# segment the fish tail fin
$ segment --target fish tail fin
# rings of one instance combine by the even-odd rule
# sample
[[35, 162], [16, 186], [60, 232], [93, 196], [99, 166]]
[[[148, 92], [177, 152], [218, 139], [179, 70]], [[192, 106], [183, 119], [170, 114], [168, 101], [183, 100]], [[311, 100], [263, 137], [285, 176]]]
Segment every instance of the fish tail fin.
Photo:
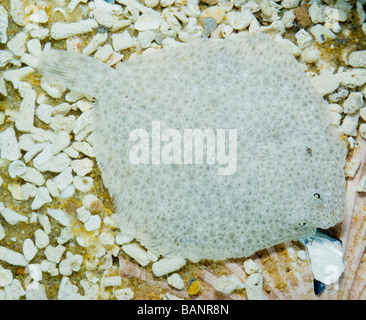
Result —
[[117, 71], [102, 62], [80, 53], [70, 52], [50, 49], [46, 51], [41, 55], [39, 60], [38, 69], [42, 75], [47, 77], [66, 87], [71, 90], [75, 90], [84, 94], [88, 94], [98, 99], [103, 93], [103, 86], [108, 86], [105, 80], [110, 79]]

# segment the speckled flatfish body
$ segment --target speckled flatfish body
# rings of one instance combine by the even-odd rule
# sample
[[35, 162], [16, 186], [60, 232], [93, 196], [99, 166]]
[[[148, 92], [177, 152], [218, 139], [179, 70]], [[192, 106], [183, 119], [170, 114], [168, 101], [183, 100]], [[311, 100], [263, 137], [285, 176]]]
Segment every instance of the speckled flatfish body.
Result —
[[[131, 234], [144, 246], [159, 255], [184, 257], [194, 261], [248, 256], [261, 249], [283, 242], [311, 236], [317, 227], [327, 228], [341, 221], [344, 202], [345, 180], [343, 170], [346, 151], [344, 143], [328, 124], [327, 106], [311, 85], [296, 60], [268, 36], [244, 34], [225, 39], [199, 39], [186, 44], [168, 47], [149, 54], [133, 57], [118, 65], [117, 70], [84, 55], [59, 51], [48, 51], [42, 58], [39, 71], [69, 88], [94, 96], [97, 101], [93, 109], [93, 130], [95, 154], [105, 184], [115, 202], [117, 220], [121, 229]], [[159, 123], [161, 133], [166, 129], [174, 129], [181, 133], [186, 129], [212, 129], [216, 135], [218, 129], [237, 131], [237, 168], [233, 174], [218, 175], [219, 163], [209, 164], [154, 164], [150, 153], [148, 164], [132, 164], [129, 155], [132, 147], [136, 142], [130, 140], [130, 133], [140, 128], [149, 133], [151, 151], [153, 123]]]

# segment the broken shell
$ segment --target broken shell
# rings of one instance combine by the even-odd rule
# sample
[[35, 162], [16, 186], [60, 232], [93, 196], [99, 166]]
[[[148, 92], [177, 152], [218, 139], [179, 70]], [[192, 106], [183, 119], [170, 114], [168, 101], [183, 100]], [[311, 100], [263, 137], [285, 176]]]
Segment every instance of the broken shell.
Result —
[[8, 168], [8, 171], [11, 178], [15, 178], [16, 176], [20, 176], [25, 173], [26, 169], [26, 166], [23, 161], [19, 160], [14, 160], [16, 161], [11, 162]]

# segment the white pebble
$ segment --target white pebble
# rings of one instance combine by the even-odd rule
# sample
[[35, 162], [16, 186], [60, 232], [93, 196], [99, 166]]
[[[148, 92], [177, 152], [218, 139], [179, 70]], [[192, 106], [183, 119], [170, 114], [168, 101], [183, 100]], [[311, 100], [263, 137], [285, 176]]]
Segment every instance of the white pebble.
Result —
[[305, 62], [310, 64], [312, 63], [316, 63], [320, 58], [320, 53], [317, 47], [313, 46], [309, 47], [308, 47], [302, 50], [302, 58], [303, 58]]
[[366, 139], [366, 123], [362, 123], [359, 128], [359, 131], [362, 138]]
[[309, 47], [313, 40], [312, 36], [304, 29], [300, 29], [295, 35], [296, 40], [299, 47], [299, 48], [303, 49], [307, 47]]
[[103, 231], [99, 236], [99, 239], [103, 245], [113, 245], [115, 243], [115, 239], [114, 235], [110, 232]]
[[43, 187], [39, 187], [37, 190], [37, 192], [33, 201], [31, 207], [32, 210], [36, 210], [43, 206], [43, 205], [52, 201], [52, 198], [51, 198], [47, 189], [48, 188]]
[[7, 128], [7, 129], [0, 133], [0, 148], [1, 152], [0, 155], [1, 157], [10, 161], [18, 160], [22, 155], [19, 148], [14, 129], [11, 127]]
[[29, 264], [27, 267], [29, 274], [32, 279], [36, 281], [41, 281], [42, 279], [42, 274], [41, 265], [39, 264]]
[[261, 271], [261, 270], [260, 266], [251, 259], [248, 259], [244, 261], [244, 268], [246, 273], [249, 274], [256, 273], [260, 273]]
[[345, 101], [343, 105], [345, 115], [346, 114], [352, 114], [359, 110], [360, 110], [363, 105], [363, 94], [360, 92], [351, 92], [348, 97]]
[[28, 218], [14, 211], [9, 208], [5, 208], [1, 211], [0, 212], [1, 214], [5, 220], [5, 221], [11, 225], [14, 225], [18, 223], [19, 222], [24, 222], [28, 221]]
[[45, 255], [48, 260], [52, 262], [59, 263], [63, 254], [66, 249], [65, 247], [61, 245], [57, 245], [56, 247], [50, 245], [48, 246], [47, 246], [44, 252]]
[[8, 20], [8, 16], [7, 12], [3, 6], [0, 6], [0, 43], [4, 43], [3, 44], [7, 42], [7, 36]]
[[356, 173], [358, 169], [361, 162], [361, 159], [357, 158], [353, 158], [346, 162], [344, 169], [345, 175], [347, 177], [351, 177], [352, 179]]
[[325, 20], [325, 14], [324, 10], [326, 6], [324, 5], [319, 5], [316, 3], [314, 3], [309, 7], [308, 12], [310, 17], [313, 23], [315, 24], [319, 23], [323, 23]]
[[47, 297], [44, 285], [40, 283], [37, 281], [33, 281], [26, 287], [25, 294], [27, 300], [47, 300]]
[[21, 177], [26, 181], [33, 184], [40, 186], [44, 184], [45, 180], [42, 174], [36, 169], [32, 167], [27, 167], [25, 172]]
[[65, 226], [69, 226], [70, 224], [70, 219], [69, 215], [62, 210], [60, 209], [52, 209], [48, 208], [47, 211], [47, 213], [61, 224], [61, 225]]
[[296, 8], [298, 5], [300, 1], [301, 0], [282, 0], [281, 3], [282, 7], [283, 7], [287, 9]]
[[173, 274], [167, 278], [167, 281], [169, 285], [179, 290], [182, 290], [184, 287], [184, 282], [183, 280], [178, 273], [175, 273]]
[[53, 179], [53, 180], [56, 184], [58, 189], [61, 191], [62, 191], [67, 187], [73, 182], [72, 169], [71, 167], [68, 167], [64, 170]]
[[150, 260], [147, 255], [147, 251], [141, 247], [136, 243], [129, 243], [122, 246], [123, 251], [138, 262], [140, 265], [145, 266], [149, 264], [150, 262]]
[[150, 8], [147, 8], [143, 13], [137, 20], [134, 25], [135, 29], [139, 31], [158, 30], [161, 22], [161, 18], [160, 14], [156, 11]]
[[346, 135], [352, 136], [356, 136], [357, 134], [357, 129], [359, 117], [359, 112], [352, 114], [347, 114], [343, 120], [341, 128]]
[[254, 273], [250, 275], [246, 281], [246, 293], [249, 301], [250, 300], [262, 300], [263, 298], [263, 276], [258, 273]]
[[91, 217], [91, 213], [83, 206], [77, 209], [76, 208], [77, 218], [83, 223], [84, 223]]
[[82, 256], [78, 254], [74, 255], [70, 252], [66, 252], [66, 259], [62, 260], [59, 265], [59, 270], [60, 274], [68, 276], [69, 275], [71, 275], [73, 271], [78, 272], [80, 269], [83, 261], [83, 257]]
[[26, 51], [26, 47], [27, 33], [23, 32], [18, 32], [13, 38], [7, 42], [7, 46], [12, 53], [17, 56], [22, 56]]
[[0, 287], [4, 287], [8, 285], [13, 281], [13, 277], [12, 272], [8, 269], [0, 269]]
[[84, 141], [82, 142], [77, 142], [77, 141], [72, 144], [73, 148], [80, 152], [89, 157], [95, 157], [94, 150], [92, 146], [88, 143]]
[[16, 161], [11, 162], [8, 168], [8, 171], [11, 178], [15, 178], [16, 176], [20, 176], [25, 173], [26, 169], [26, 166], [23, 161], [19, 160], [14, 160]]
[[316, 42], [320, 44], [324, 43], [326, 41], [335, 39], [336, 35], [331, 31], [322, 25], [320, 24], [316, 24], [310, 28], [310, 32], [314, 37]]
[[30, 84], [26, 82], [20, 81], [18, 84], [18, 88], [20, 95], [23, 99], [19, 107], [19, 111], [18, 111], [15, 123], [16, 128], [20, 131], [25, 132], [30, 132], [33, 127], [34, 119], [34, 115], [36, 96], [36, 92], [32, 88]]
[[34, 234], [35, 238], [35, 245], [40, 249], [47, 247], [49, 244], [49, 238], [47, 234], [44, 230], [40, 229], [37, 229]]
[[53, 115], [53, 113], [54, 111], [52, 106], [47, 104], [40, 104], [37, 108], [35, 113], [38, 119], [39, 119], [45, 123], [48, 124], [51, 122], [51, 118]]
[[80, 191], [85, 193], [89, 191], [93, 185], [93, 179], [90, 177], [83, 177], [75, 176], [73, 179], [73, 183], [76, 190]]
[[362, 51], [358, 51], [351, 53], [348, 60], [348, 64], [354, 67], [359, 67], [366, 68], [366, 50], [360, 50]]
[[100, 219], [99, 215], [92, 215], [84, 224], [85, 229], [88, 231], [90, 231], [95, 230], [99, 228], [101, 224], [101, 217]]
[[356, 68], [345, 71], [337, 72], [336, 76], [342, 85], [346, 87], [351, 88], [359, 87], [365, 84], [366, 82], [366, 69], [360, 68]]
[[217, 290], [226, 294], [230, 294], [232, 291], [242, 289], [245, 287], [241, 280], [235, 275], [233, 274], [229, 276], [224, 275], [216, 279], [213, 284], [213, 287]]
[[100, 201], [95, 195], [92, 194], [88, 194], [83, 197], [82, 202], [83, 206], [89, 211], [93, 213], [99, 213], [103, 208], [103, 207]]
[[97, 33], [91, 40], [88, 44], [83, 50], [82, 53], [85, 54], [89, 55], [95, 52], [99, 47], [105, 43], [108, 37], [108, 34], [106, 33]]
[[293, 27], [296, 16], [292, 10], [287, 10], [289, 11], [285, 11], [284, 15], [283, 13], [282, 22], [283, 22], [286, 29], [291, 28]]
[[0, 240], [4, 239], [4, 238], [6, 235], [5, 229], [4, 228], [1, 224], [0, 222]]
[[83, 158], [85, 159], [76, 160], [72, 160], [71, 162], [71, 166], [74, 172], [79, 176], [84, 176], [92, 171], [94, 163], [93, 162], [93, 161], [87, 158]]
[[134, 295], [134, 293], [132, 289], [128, 288], [123, 288], [125, 289], [119, 289], [114, 291], [115, 296], [117, 299], [118, 300], [129, 300], [133, 299]]
[[124, 50], [133, 46], [134, 44], [134, 42], [129, 32], [127, 30], [121, 33], [114, 34], [111, 36], [112, 40], [113, 47], [115, 51], [119, 51]]
[[21, 0], [10, 0], [10, 14], [12, 18], [12, 19], [17, 25], [22, 27], [25, 26], [26, 22], [25, 15], [25, 11], [23, 5], [23, 1]]
[[121, 286], [122, 282], [121, 276], [110, 276], [108, 277], [104, 277], [102, 280], [102, 285], [103, 287], [114, 286]]
[[93, 19], [85, 19], [87, 20], [82, 20], [77, 22], [67, 23], [63, 23], [57, 22], [52, 25], [50, 34], [53, 39], [58, 40], [65, 39], [71, 36], [76, 35], [87, 33], [92, 31], [96, 28], [98, 27], [98, 23]]
[[28, 263], [28, 262], [23, 255], [19, 253], [2, 246], [0, 246], [0, 260], [4, 261], [12, 265], [22, 266], [26, 266]]
[[182, 257], [165, 257], [156, 262], [152, 264], [152, 270], [155, 276], [159, 277], [174, 271], [178, 270], [186, 264], [186, 260]]
[[324, 96], [334, 91], [338, 88], [340, 83], [336, 76], [331, 73], [331, 72], [327, 70], [323, 70], [320, 74], [319, 76], [316, 76], [310, 79], [315, 89], [323, 96]]
[[66, 90], [66, 89], [63, 85], [59, 84], [51, 79], [46, 77], [42, 77], [41, 80], [40, 84], [42, 89], [51, 97], [56, 99], [61, 98], [61, 97], [64, 93]]
[[29, 261], [30, 261], [34, 258], [38, 251], [37, 247], [36, 247], [31, 239], [28, 238], [24, 240], [23, 245], [23, 254], [25, 258]]

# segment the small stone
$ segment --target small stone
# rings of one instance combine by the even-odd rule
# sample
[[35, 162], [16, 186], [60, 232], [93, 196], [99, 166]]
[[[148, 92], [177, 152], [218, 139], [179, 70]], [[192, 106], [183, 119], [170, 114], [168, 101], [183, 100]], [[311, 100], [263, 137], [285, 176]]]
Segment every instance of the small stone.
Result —
[[0, 246], [0, 260], [4, 261], [12, 265], [22, 266], [26, 266], [28, 263], [28, 262], [23, 255], [19, 253], [2, 246]]
[[116, 286], [121, 286], [122, 282], [122, 280], [120, 276], [108, 276], [110, 277], [105, 277], [103, 278], [101, 283], [103, 287]]
[[318, 5], [317, 3], [313, 3], [308, 10], [309, 14], [311, 19], [314, 24], [321, 23], [323, 23], [325, 20], [325, 14], [324, 10], [326, 6], [322, 5]]
[[84, 176], [92, 171], [94, 165], [93, 161], [87, 158], [83, 158], [85, 159], [76, 160], [72, 160], [71, 162], [71, 166], [74, 172], [79, 176]]
[[59, 263], [63, 254], [66, 249], [65, 247], [61, 245], [57, 245], [56, 248], [50, 245], [48, 246], [47, 246], [44, 252], [45, 255], [48, 260], [52, 262]]
[[300, 1], [301, 0], [282, 0], [281, 3], [282, 7], [287, 8], [285, 9], [289, 9], [296, 8], [297, 7]]
[[230, 294], [232, 291], [242, 289], [245, 287], [241, 280], [235, 275], [233, 274], [229, 276], [224, 275], [218, 278], [213, 284], [214, 288], [217, 290], [226, 294]]
[[331, 73], [331, 72], [327, 70], [323, 70], [319, 76], [316, 76], [310, 79], [315, 89], [323, 96], [324, 96], [334, 91], [338, 88], [340, 83], [336, 76]]
[[251, 259], [248, 259], [244, 261], [244, 268], [246, 273], [249, 274], [256, 273], [260, 273], [261, 271], [261, 270], [260, 266]]
[[83, 206], [77, 209], [76, 208], [77, 218], [83, 223], [84, 223], [91, 217], [91, 213]]
[[359, 110], [360, 110], [363, 105], [363, 94], [360, 92], [351, 92], [346, 100], [343, 105], [345, 115], [346, 114], [352, 114]]
[[303, 49], [310, 46], [313, 40], [312, 36], [304, 29], [300, 29], [295, 35], [296, 40], [298, 45], [300, 49]]
[[0, 269], [0, 287], [4, 287], [8, 285], [12, 282], [13, 278], [12, 272], [10, 270], [6, 269]]
[[359, 185], [358, 183], [357, 191], [360, 192], [366, 192], [366, 176], [363, 176], [360, 180]]
[[101, 224], [101, 218], [97, 215], [92, 215], [84, 224], [85, 229], [88, 231], [90, 231], [95, 230], [99, 228]]
[[175, 273], [173, 274], [167, 278], [167, 281], [169, 285], [179, 290], [182, 290], [184, 287], [184, 282], [178, 273]]
[[49, 238], [47, 234], [41, 229], [37, 229], [35, 232], [34, 237], [35, 235], [35, 245], [40, 249], [42, 249], [48, 246], [49, 244]]
[[0, 157], [6, 159], [10, 161], [18, 160], [22, 155], [19, 148], [14, 129], [11, 127], [7, 128], [7, 129], [0, 133], [0, 151], [1, 149]]
[[202, 24], [203, 19], [207, 17], [211, 17], [211, 18], [215, 19], [217, 24], [221, 24], [220, 23], [224, 18], [225, 14], [225, 10], [222, 8], [218, 6], [212, 6], [202, 11], [202, 12], [199, 17], [199, 22], [200, 20]]
[[314, 37], [316, 42], [320, 44], [321, 44], [329, 40], [331, 40], [335, 39], [336, 35], [331, 31], [325, 27], [321, 24], [316, 24], [310, 28], [310, 32]]
[[85, 208], [92, 213], [99, 213], [103, 210], [103, 206], [99, 199], [95, 196], [91, 194], [87, 194], [89, 195], [84, 196], [82, 200], [82, 203]]
[[69, 215], [62, 210], [58, 209], [52, 209], [48, 208], [47, 211], [47, 213], [60, 223], [61, 225], [66, 226], [66, 227], [70, 225], [70, 219]]
[[134, 26], [136, 30], [140, 31], [157, 30], [158, 30], [161, 22], [161, 18], [160, 14], [156, 11], [150, 8], [147, 8], [144, 12], [137, 20]]
[[125, 289], [119, 289], [114, 291], [115, 296], [117, 300], [132, 300], [134, 296], [134, 293], [132, 289], [128, 288], [123, 288]]
[[8, 16], [7, 12], [3, 6], [0, 6], [0, 43], [1, 43], [5, 44], [7, 41], [7, 36], [8, 20]]
[[351, 53], [348, 60], [348, 64], [354, 67], [357, 67], [366, 68], [366, 50], [360, 50], [362, 51], [358, 51]]
[[80, 191], [85, 193], [89, 191], [93, 185], [93, 179], [90, 177], [83, 177], [75, 176], [73, 179], [73, 183], [76, 190]]
[[339, 72], [336, 75], [336, 76], [342, 85], [348, 88], [351, 88], [360, 87], [366, 83], [366, 69], [360, 68], [355, 68], [350, 70]]
[[66, 131], [60, 130], [56, 135], [51, 145], [51, 153], [54, 155], [58, 154], [60, 152], [70, 145], [70, 136], [68, 132]]
[[36, 210], [43, 206], [43, 205], [52, 201], [52, 198], [51, 198], [47, 189], [48, 188], [43, 187], [39, 187], [37, 190], [37, 192], [31, 206], [32, 210]]
[[344, 169], [345, 175], [347, 177], [353, 178], [357, 171], [360, 165], [361, 161], [359, 158], [353, 158], [346, 162]]
[[359, 112], [352, 114], [347, 114], [343, 120], [341, 128], [346, 135], [353, 136], [357, 136], [357, 129], [359, 117]]
[[58, 40], [65, 39], [71, 36], [76, 35], [87, 33], [92, 31], [98, 27], [98, 23], [93, 19], [85, 19], [87, 20], [83, 20], [76, 22], [68, 23], [64, 23], [58, 22], [54, 23], [51, 28], [50, 34], [53, 39]]
[[306, 28], [311, 25], [311, 20], [308, 12], [308, 8], [309, 8], [308, 4], [303, 4], [302, 6], [295, 9], [294, 12], [297, 21], [302, 28]]
[[41, 79], [41, 83], [40, 84], [42, 88], [47, 94], [53, 98], [57, 99], [62, 97], [62, 96], [66, 90], [66, 89], [64, 86], [57, 83], [46, 77], [42, 77]]
[[8, 41], [7, 45], [10, 51], [12, 51], [13, 54], [17, 56], [21, 56], [25, 53], [26, 49], [26, 47], [27, 33], [23, 32], [19, 32], [10, 40]]
[[155, 276], [159, 277], [174, 271], [178, 270], [186, 264], [186, 260], [182, 257], [165, 257], [156, 262], [152, 264], [152, 270]]
[[145, 266], [149, 264], [151, 262], [147, 255], [147, 254], [146, 250], [141, 247], [136, 243], [129, 243], [131, 244], [126, 244], [122, 246], [122, 250], [126, 253], [131, 257], [137, 261], [140, 265]]
[[28, 221], [28, 219], [27, 217], [15, 212], [9, 208], [6, 208], [0, 211], [0, 212], [3, 217], [8, 224], [13, 225], [17, 224], [19, 222], [24, 222]]
[[248, 299], [249, 300], [262, 300], [263, 298], [263, 276], [258, 273], [254, 273], [249, 275], [248, 279], [246, 281], [246, 291]]

